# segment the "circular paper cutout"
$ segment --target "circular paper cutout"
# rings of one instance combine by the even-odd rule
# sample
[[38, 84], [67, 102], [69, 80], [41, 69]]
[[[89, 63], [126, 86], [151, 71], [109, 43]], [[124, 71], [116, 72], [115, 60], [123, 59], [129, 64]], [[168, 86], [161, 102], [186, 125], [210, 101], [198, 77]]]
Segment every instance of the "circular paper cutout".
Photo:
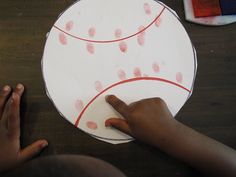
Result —
[[115, 144], [130, 141], [131, 137], [111, 128], [105, 128], [105, 119], [118, 115], [105, 101], [105, 95], [114, 94], [125, 101], [127, 104], [144, 98], [159, 97], [165, 100], [173, 115], [176, 115], [191, 94], [195, 78], [197, 66], [195, 51], [187, 33], [175, 13], [169, 8], [162, 3], [151, 0], [82, 0], [75, 3], [61, 15], [52, 28], [48, 36], [42, 61], [42, 68], [47, 91], [49, 97], [63, 117], [82, 130], [101, 140]]

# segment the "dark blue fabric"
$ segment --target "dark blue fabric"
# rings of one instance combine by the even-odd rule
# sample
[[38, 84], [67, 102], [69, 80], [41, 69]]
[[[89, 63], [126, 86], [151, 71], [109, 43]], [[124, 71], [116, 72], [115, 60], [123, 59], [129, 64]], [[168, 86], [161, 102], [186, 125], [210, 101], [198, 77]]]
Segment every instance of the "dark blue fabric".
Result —
[[223, 15], [227, 15], [236, 14], [236, 0], [220, 0], [220, 2], [222, 13]]

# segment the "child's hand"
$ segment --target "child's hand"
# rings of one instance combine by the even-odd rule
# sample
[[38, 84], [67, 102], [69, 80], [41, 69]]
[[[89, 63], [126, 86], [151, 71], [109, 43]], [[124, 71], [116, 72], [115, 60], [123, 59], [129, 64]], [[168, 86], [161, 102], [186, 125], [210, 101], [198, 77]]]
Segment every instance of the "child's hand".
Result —
[[163, 141], [168, 131], [174, 127], [176, 122], [173, 118], [164, 101], [159, 98], [154, 98], [142, 100], [131, 104], [127, 105], [122, 101], [112, 94], [111, 96], [107, 96], [106, 101], [118, 112], [124, 117], [124, 119], [112, 118], [108, 119], [105, 123], [106, 126], [112, 126], [140, 140], [153, 145], [159, 145], [160, 141]]
[[106, 126], [112, 126], [140, 140], [159, 148], [165, 152], [202, 171], [205, 172], [211, 176], [219, 176], [236, 177], [236, 151], [216, 141], [197, 132], [174, 119], [168, 109], [164, 101], [158, 98], [155, 98], [143, 100], [127, 105], [125, 103], [114, 96], [108, 96], [106, 99], [113, 107], [117, 111], [126, 119], [111, 118], [106, 121]]
[[23, 93], [24, 89], [23, 85], [19, 84], [11, 94], [11, 89], [9, 86], [5, 86], [0, 92], [0, 172], [2, 172], [13, 168], [30, 159], [41, 151], [44, 147], [48, 145], [47, 140], [41, 140], [37, 141], [24, 149], [21, 149], [20, 144], [20, 100]]

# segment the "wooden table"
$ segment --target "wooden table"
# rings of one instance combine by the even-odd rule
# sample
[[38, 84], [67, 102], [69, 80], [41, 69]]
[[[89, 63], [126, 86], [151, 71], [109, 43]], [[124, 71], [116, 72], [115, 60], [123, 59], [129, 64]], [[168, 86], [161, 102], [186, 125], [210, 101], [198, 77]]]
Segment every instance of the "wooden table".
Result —
[[[115, 146], [94, 139], [84, 133], [76, 128], [61, 117], [45, 94], [45, 90], [41, 70], [41, 60], [46, 38], [46, 34], [50, 29], [61, 12], [75, 1], [69, 0], [32, 0], [28, 1], [24, 0], [19, 0], [15, 1], [1, 1], [0, 8], [0, 86], [7, 84], [14, 86], [19, 82], [23, 83], [27, 89], [23, 99], [22, 112], [22, 134], [21, 138], [23, 147], [37, 139], [41, 138], [45, 138], [50, 142], [50, 146], [40, 155], [43, 156], [61, 154], [81, 154], [93, 156], [109, 162], [121, 169], [129, 177], [182, 176], [199, 176], [198, 172], [193, 170], [187, 166], [163, 153], [157, 149], [135, 142]], [[182, 1], [163, 0], [167, 5], [176, 10], [183, 22], [197, 50], [199, 67], [194, 92], [191, 98], [180, 112], [176, 118], [189, 126], [236, 149], [236, 35], [236, 24], [220, 27], [207, 27], [189, 23], [184, 20], [184, 13]]]

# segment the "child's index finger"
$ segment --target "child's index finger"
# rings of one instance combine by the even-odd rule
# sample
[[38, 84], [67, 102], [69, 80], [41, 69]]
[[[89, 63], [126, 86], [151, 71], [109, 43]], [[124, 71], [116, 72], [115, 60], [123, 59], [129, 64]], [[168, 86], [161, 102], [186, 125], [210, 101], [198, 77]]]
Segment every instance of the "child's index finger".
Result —
[[127, 118], [128, 112], [128, 105], [124, 102], [118, 98], [114, 95], [109, 95], [107, 96], [106, 97], [106, 101], [118, 112], [125, 118]]

